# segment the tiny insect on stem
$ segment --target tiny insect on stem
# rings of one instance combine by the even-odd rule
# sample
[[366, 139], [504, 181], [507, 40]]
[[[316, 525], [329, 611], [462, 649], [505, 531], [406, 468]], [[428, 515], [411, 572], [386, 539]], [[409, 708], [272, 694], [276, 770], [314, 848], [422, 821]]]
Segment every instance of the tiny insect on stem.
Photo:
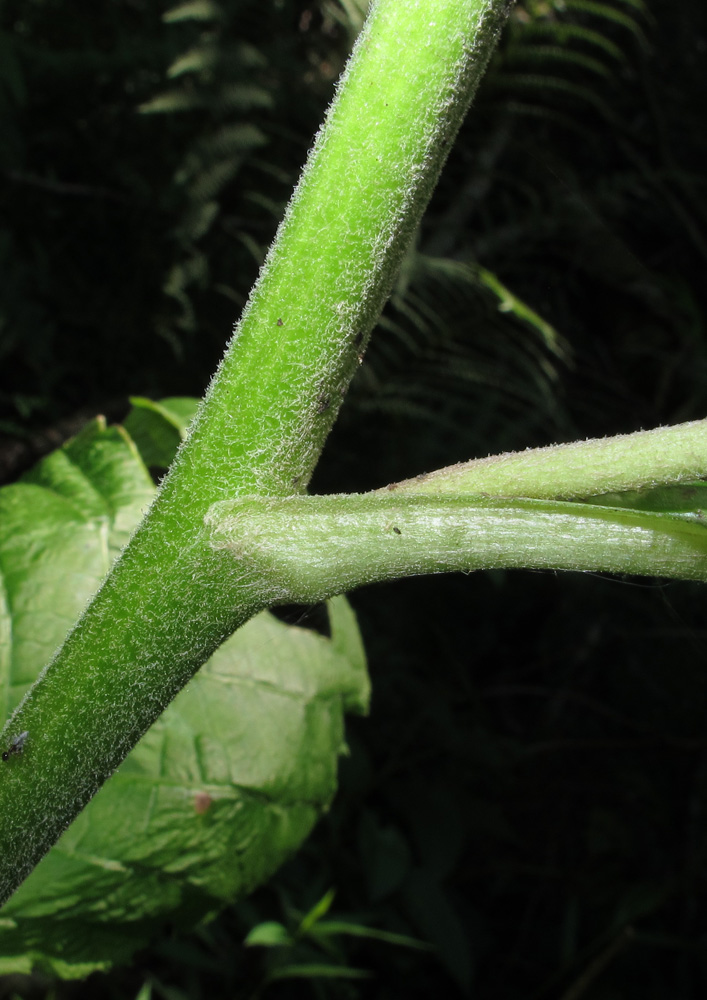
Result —
[[7, 761], [12, 756], [19, 756], [23, 751], [25, 743], [28, 737], [28, 731], [26, 731], [13, 738], [10, 747], [2, 753], [2, 760]]

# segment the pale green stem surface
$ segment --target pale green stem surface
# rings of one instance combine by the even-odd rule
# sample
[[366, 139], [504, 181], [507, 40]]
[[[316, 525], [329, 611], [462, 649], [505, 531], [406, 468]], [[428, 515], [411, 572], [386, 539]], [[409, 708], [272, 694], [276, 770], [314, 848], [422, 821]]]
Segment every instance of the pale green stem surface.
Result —
[[485, 495], [510, 498], [519, 497], [542, 499], [582, 499], [603, 494], [687, 482], [707, 477], [707, 420], [698, 420], [678, 425], [600, 439], [593, 439], [520, 452], [506, 453], [451, 466], [395, 484], [391, 488], [400, 492], [422, 494]]
[[7, 898], [202, 663], [232, 631], [268, 602], [268, 586], [236, 564], [230, 552], [209, 546], [203, 520], [213, 503], [246, 494], [281, 496], [304, 490], [399, 262], [427, 202], [449, 148], [491, 52], [508, 6], [505, 0], [378, 0], [360, 37], [348, 69], [235, 336], [205, 398], [191, 432], [147, 517], [74, 630], [0, 735], [7, 745], [13, 733], [30, 732], [24, 754], [0, 770], [0, 903]]
[[214, 505], [207, 517], [213, 548], [231, 552], [236, 566], [250, 567], [260, 580], [270, 582], [270, 603], [313, 603], [361, 585], [413, 575], [497, 568], [533, 568], [615, 572], [707, 581], [707, 519], [701, 514], [669, 515], [567, 502], [376, 492], [362, 495], [273, 498], [251, 497]]

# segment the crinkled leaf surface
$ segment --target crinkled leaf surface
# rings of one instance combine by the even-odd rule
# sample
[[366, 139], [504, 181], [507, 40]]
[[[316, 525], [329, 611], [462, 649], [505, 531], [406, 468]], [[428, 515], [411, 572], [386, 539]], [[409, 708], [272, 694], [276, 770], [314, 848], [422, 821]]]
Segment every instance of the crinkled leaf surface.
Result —
[[[265, 881], [302, 841], [335, 793], [337, 756], [344, 750], [343, 712], [366, 710], [369, 689], [364, 655], [354, 616], [343, 598], [330, 602], [331, 638], [283, 624], [268, 613], [258, 616], [226, 641], [148, 732], [119, 769], [0, 912], [0, 973], [41, 967], [65, 977], [79, 977], [126, 959], [166, 921], [187, 926]], [[0, 696], [5, 717], [23, 695], [99, 583], [155, 491], [144, 463], [126, 431], [96, 421], [65, 447], [49, 456], [19, 483], [0, 489]], [[161, 428], [154, 422], [145, 434], [161, 439]]]
[[172, 397], [159, 401], [155, 401], [141, 397], [131, 397], [132, 408], [123, 425], [137, 446], [143, 460], [148, 467], [168, 468], [179, 445], [186, 435], [187, 428], [198, 406], [198, 400], [190, 397]]
[[62, 641], [65, 634], [100, 583], [155, 493], [153, 483], [132, 441], [121, 427], [106, 428], [103, 420], [96, 420], [64, 447], [48, 456], [18, 483], [0, 488], [0, 711], [4, 721]]

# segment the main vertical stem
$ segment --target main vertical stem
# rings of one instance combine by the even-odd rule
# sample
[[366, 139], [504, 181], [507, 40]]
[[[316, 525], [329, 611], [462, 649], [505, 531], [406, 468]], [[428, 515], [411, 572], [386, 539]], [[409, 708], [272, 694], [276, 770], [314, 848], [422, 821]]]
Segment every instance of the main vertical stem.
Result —
[[379, 0], [373, 6], [260, 277], [226, 355], [206, 395], [190, 435], [145, 520], [69, 638], [16, 713], [4, 733], [30, 732], [24, 757], [0, 772], [0, 901], [4, 901], [199, 666], [231, 632], [264, 605], [258, 579], [204, 542], [203, 518], [213, 502], [248, 493], [282, 496], [305, 488], [364, 345], [388, 293], [394, 272], [428, 201], [446, 155], [484, 69], [508, 8], [508, 0]]

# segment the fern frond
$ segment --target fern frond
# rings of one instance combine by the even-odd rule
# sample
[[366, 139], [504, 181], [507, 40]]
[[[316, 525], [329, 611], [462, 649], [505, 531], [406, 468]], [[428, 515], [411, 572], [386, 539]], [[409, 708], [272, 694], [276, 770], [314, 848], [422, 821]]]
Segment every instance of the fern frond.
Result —
[[515, 117], [533, 119], [550, 123], [565, 131], [578, 133], [582, 135], [586, 133], [586, 126], [574, 115], [562, 112], [544, 105], [531, 102], [527, 100], [511, 99], [504, 102], [504, 110]]
[[268, 140], [263, 131], [255, 125], [245, 122], [233, 124], [227, 124], [216, 131], [200, 138], [197, 143], [197, 147], [205, 164], [216, 157], [224, 158], [232, 156], [242, 156], [251, 151], [267, 144]]
[[549, 37], [559, 46], [564, 46], [576, 42], [583, 43], [596, 49], [600, 49], [617, 61], [626, 62], [627, 56], [619, 46], [600, 32], [582, 25], [556, 21], [552, 21], [537, 19], [524, 24], [514, 33], [528, 40], [532, 40], [534, 36]]
[[201, 45], [191, 49], [179, 57], [168, 67], [166, 74], [168, 78], [174, 79], [187, 73], [196, 72], [203, 72], [212, 69], [218, 60], [218, 51], [214, 45]]
[[278, 221], [282, 216], [285, 207], [283, 203], [275, 200], [257, 191], [253, 190], [246, 193], [245, 198], [249, 203], [262, 207], [271, 216], [273, 220]]
[[612, 71], [603, 63], [593, 57], [573, 49], [551, 45], [509, 45], [506, 51], [506, 61], [510, 64], [527, 62], [556, 63], [565, 64], [568, 68], [575, 67], [587, 70], [607, 78], [612, 77]]
[[138, 113], [143, 114], [165, 114], [202, 109], [205, 104], [204, 96], [196, 91], [192, 92], [185, 90], [167, 91], [157, 95], [148, 101], [138, 106]]
[[403, 324], [394, 320], [388, 315], [384, 315], [379, 321], [379, 329], [384, 332], [385, 336], [381, 337], [381, 343], [372, 354], [367, 363], [374, 371], [379, 367], [381, 362], [386, 362], [392, 369], [400, 363], [401, 351], [407, 353], [411, 357], [419, 355], [418, 345], [411, 333], [406, 330]]
[[512, 73], [502, 72], [496, 74], [489, 85], [495, 89], [503, 89], [522, 94], [525, 90], [546, 91], [553, 91], [589, 104], [593, 106], [608, 120], [613, 120], [615, 116], [611, 108], [602, 97], [591, 88], [557, 76], [525, 73]]
[[510, 313], [517, 319], [536, 331], [547, 348], [558, 357], [563, 358], [567, 356], [567, 346], [554, 327], [545, 321], [540, 315], [506, 287], [495, 274], [482, 267], [477, 267], [477, 273], [478, 281], [498, 298], [498, 310], [503, 313]]
[[650, 16], [649, 11], [646, 4], [643, 0], [622, 0], [620, 1], [636, 10], [637, 10], [647, 18]]
[[339, 24], [346, 28], [352, 38], [356, 37], [362, 26], [370, 4], [370, 0], [325, 0], [322, 6], [323, 13]]
[[648, 47], [646, 36], [635, 18], [619, 10], [609, 3], [605, 3], [600, 0], [563, 0], [563, 6], [569, 11], [574, 11], [585, 14], [590, 14], [626, 28], [636, 37], [643, 47]]
[[448, 299], [455, 285], [459, 293], [465, 286], [471, 289], [490, 291], [497, 301], [497, 307], [499, 312], [513, 315], [518, 321], [538, 333], [543, 346], [559, 359], [566, 359], [568, 350], [567, 345], [557, 331], [526, 303], [503, 284], [495, 274], [479, 265], [443, 258], [436, 258], [417, 253], [418, 268], [421, 273], [443, 282], [446, 278], [445, 291]]
[[190, 1], [173, 8], [162, 15], [162, 20], [166, 23], [175, 23], [188, 20], [203, 21], [211, 21], [219, 19], [224, 15], [220, 5], [211, 0], [188, 0]]
[[210, 202], [219, 194], [226, 184], [234, 178], [240, 168], [241, 160], [234, 158], [217, 161], [202, 171], [194, 178], [189, 187], [189, 193], [193, 202], [199, 203]]
[[250, 84], [236, 83], [224, 86], [218, 95], [215, 105], [219, 111], [228, 112], [233, 110], [244, 111], [255, 109], [269, 109], [273, 107], [273, 100], [271, 94], [262, 87]]
[[175, 233], [185, 241], [193, 243], [202, 238], [209, 230], [219, 211], [219, 203], [214, 200], [194, 204], [184, 215]]
[[[258, 268], [262, 265], [265, 257], [265, 251], [262, 245], [258, 242], [248, 233], [243, 230], [239, 230], [234, 234], [236, 239], [246, 250]], [[243, 296], [244, 303], [246, 296]]]
[[558, 363], [564, 356], [564, 343], [556, 331], [490, 272], [474, 264], [416, 253], [408, 255], [399, 281], [354, 388], [353, 404], [410, 419], [420, 419], [451, 427], [458, 426], [459, 415], [469, 404], [470, 392], [485, 407], [504, 411], [506, 423], [515, 419], [512, 415], [530, 406], [541, 420], [553, 420], [556, 409], [554, 390], [558, 374]]
[[225, 44], [221, 46], [221, 64], [227, 66], [238, 66], [244, 69], [262, 69], [268, 66], [268, 61], [261, 51], [253, 45], [245, 42], [239, 42], [236, 44]]

